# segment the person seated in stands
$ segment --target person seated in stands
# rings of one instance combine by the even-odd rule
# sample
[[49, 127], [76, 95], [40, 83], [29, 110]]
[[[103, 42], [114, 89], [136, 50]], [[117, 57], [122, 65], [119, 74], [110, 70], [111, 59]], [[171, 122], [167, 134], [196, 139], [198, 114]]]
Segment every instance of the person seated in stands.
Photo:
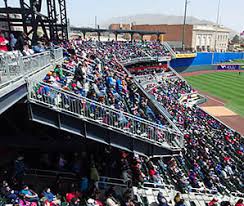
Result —
[[128, 198], [125, 203], [125, 206], [135, 206], [135, 204], [133, 200], [131, 199], [133, 198]]
[[7, 199], [9, 203], [14, 204], [18, 204], [19, 202], [18, 192], [13, 190], [8, 186], [6, 186], [5, 191], [5, 195], [4, 195]]
[[0, 30], [0, 52], [7, 52], [8, 50], [8, 46], [7, 48], [8, 41], [4, 36], [2, 32]]
[[220, 204], [220, 206], [231, 206], [231, 203], [228, 201], [222, 201]]
[[33, 190], [29, 189], [30, 188], [26, 185], [24, 185], [22, 190], [21, 190], [19, 194], [20, 194], [21, 197], [23, 197], [24, 201], [33, 202], [37, 203], [38, 205], [39, 201], [39, 198], [37, 194], [37, 192], [36, 194]]
[[9, 186], [8, 185], [7, 181], [4, 180], [2, 183], [0, 190], [0, 194], [3, 196], [6, 196], [7, 194], [7, 190], [5, 189]]
[[208, 204], [208, 206], [217, 206], [219, 201], [217, 198], [213, 198]]
[[22, 54], [25, 56], [29, 56], [34, 54], [34, 51], [31, 49], [30, 49], [28, 44], [24, 44]]
[[157, 196], [157, 201], [158, 199], [159, 205], [157, 206], [168, 206], [168, 203], [165, 197], [164, 197], [162, 192], [159, 192]]
[[115, 200], [115, 196], [114, 198], [111, 191], [108, 191], [106, 195], [106, 202], [105, 200], [106, 206], [120, 206], [120, 202], [116, 199]]
[[52, 193], [50, 188], [46, 188], [43, 192], [42, 194], [44, 199], [45, 206], [52, 206], [61, 205], [61, 201], [58, 199], [57, 199], [56, 195], [55, 195]]
[[239, 199], [236, 203], [235, 206], [244, 206], [244, 202], [243, 199]]
[[69, 206], [79, 206], [80, 204], [80, 199], [78, 198], [72, 198], [70, 202], [69, 201]]
[[65, 197], [67, 202], [70, 203], [71, 203], [71, 200], [75, 198], [76, 199], [80, 200], [81, 194], [77, 189], [73, 188], [73, 191], [68, 193], [66, 193]]
[[177, 193], [175, 197], [174, 198], [175, 206], [184, 206], [184, 199], [182, 199], [180, 193]]
[[61, 64], [60, 66], [59, 64], [55, 66], [54, 71], [59, 77], [60, 78], [64, 78], [63, 70], [61, 66]]
[[43, 42], [38, 41], [37, 44], [38, 45], [33, 46], [33, 51], [36, 53], [40, 53], [45, 51], [45, 49], [42, 43]]

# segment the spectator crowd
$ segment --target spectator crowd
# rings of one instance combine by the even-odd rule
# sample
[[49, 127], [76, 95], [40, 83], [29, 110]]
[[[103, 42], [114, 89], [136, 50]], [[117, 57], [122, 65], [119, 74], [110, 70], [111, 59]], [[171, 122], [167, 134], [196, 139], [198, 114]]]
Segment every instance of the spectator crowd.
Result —
[[[179, 101], [181, 95], [195, 92], [183, 79], [176, 76], [163, 75], [159, 78], [154, 73], [157, 84], [145, 91], [167, 110], [173, 123], [177, 126], [184, 135], [185, 147], [178, 157], [166, 157], [150, 159], [136, 155], [131, 155], [125, 152], [120, 153], [120, 175], [130, 189], [132, 185], [141, 186], [147, 182], [162, 185], [171, 185], [181, 192], [202, 191], [208, 191], [215, 194], [219, 193], [230, 194], [234, 192], [244, 193], [244, 149], [243, 140], [240, 134], [232, 130], [197, 106], [189, 106]], [[117, 124], [124, 130], [130, 130], [132, 124], [125, 114], [129, 114], [139, 119], [143, 119], [157, 124], [159, 128], [171, 127], [166, 117], [158, 113], [151, 105], [149, 97], [142, 93], [134, 79], [120, 63], [142, 57], [162, 57], [170, 55], [162, 45], [156, 42], [101, 42], [80, 39], [60, 43], [65, 50], [63, 65], [58, 65], [51, 71], [47, 73], [42, 82], [36, 85], [33, 89], [36, 96], [41, 98], [45, 96], [51, 102], [56, 102], [60, 97], [64, 107], [69, 108], [71, 100], [64, 95], [59, 95], [56, 90], [67, 92], [88, 99], [118, 111], [118, 115], [115, 119]], [[87, 184], [87, 179], [83, 179], [83, 189], [72, 188], [70, 193], [63, 195], [70, 205], [79, 205], [84, 194], [88, 205], [105, 205], [109, 206], [122, 205], [135, 205], [136, 203], [127, 190], [122, 201], [111, 187], [102, 198], [98, 186], [99, 177], [98, 170], [93, 158], [91, 158], [89, 183], [89, 190]], [[24, 205], [38, 205], [42, 202], [47, 205], [61, 205], [61, 200], [57, 191], [52, 192], [50, 187], [45, 188], [39, 195], [24, 184], [15, 188], [14, 184], [9, 185], [7, 181], [3, 181], [1, 187], [1, 193], [9, 202]], [[79, 112], [89, 112], [89, 117], [108, 122], [110, 117], [103, 114], [95, 104], [86, 105], [80, 102]], [[12, 36], [9, 44], [12, 50], [18, 45], [18, 39]], [[7, 41], [0, 36], [1, 50], [6, 50]], [[180, 197], [175, 196], [175, 206], [184, 205]], [[157, 140], [165, 141], [162, 133], [157, 132]], [[160, 194], [158, 198], [160, 205], [166, 205], [165, 201]], [[36, 52], [41, 52], [42, 44], [32, 48]], [[143, 136], [145, 131], [138, 127], [138, 135]], [[60, 168], [65, 161], [60, 156]], [[235, 206], [243, 206], [241, 199]], [[19, 49], [24, 53], [24, 47]]]
[[[181, 131], [184, 135], [185, 143], [185, 147], [180, 157], [162, 160], [153, 167], [154, 171], [148, 172], [147, 175], [142, 172], [142, 177], [146, 176], [153, 182], [162, 182], [159, 173], [163, 172], [174, 185], [183, 191], [190, 191], [194, 188], [207, 189], [214, 192], [236, 191], [243, 192], [243, 180], [244, 175], [243, 160], [243, 143], [240, 134], [230, 129], [195, 105], [190, 107], [183, 103], [179, 102], [180, 97], [184, 94], [190, 93], [195, 91], [184, 81], [177, 76], [169, 76], [165, 75], [161, 79], [157, 78], [158, 84], [147, 92], [155, 98], [169, 113], [173, 122]], [[79, 95], [111, 107], [122, 112], [117, 122], [125, 129], [130, 129], [130, 122], [122, 115], [126, 112], [136, 116], [158, 124], [162, 126], [170, 126], [164, 116], [157, 114], [149, 105], [150, 100], [142, 95], [136, 85], [134, 80], [120, 64], [119, 62], [124, 60], [123, 58], [131, 59], [141, 57], [147, 53], [151, 55], [158, 55], [152, 51], [160, 49], [158, 43], [99, 42], [78, 40], [65, 43], [63, 47], [67, 49], [65, 57], [65, 62], [63, 66], [57, 66], [53, 71], [48, 73], [43, 81], [48, 84], [37, 88], [37, 93], [42, 94], [51, 95], [49, 85], [73, 92]], [[94, 106], [89, 109], [91, 117], [98, 117], [94, 114], [98, 112]], [[139, 180], [144, 180], [145, 178], [138, 177]]]

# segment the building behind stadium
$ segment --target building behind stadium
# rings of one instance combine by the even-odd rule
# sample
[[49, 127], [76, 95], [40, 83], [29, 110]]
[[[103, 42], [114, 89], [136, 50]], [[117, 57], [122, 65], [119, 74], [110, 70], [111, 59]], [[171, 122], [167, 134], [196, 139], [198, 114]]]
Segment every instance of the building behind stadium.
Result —
[[[186, 49], [198, 51], [215, 51], [215, 47], [217, 52], [226, 52], [228, 49], [230, 30], [225, 27], [207, 24], [198, 25], [194, 25], [187, 24], [185, 27], [185, 45]], [[165, 32], [166, 34], [164, 35], [163, 40], [169, 42], [170, 46], [177, 49], [182, 47], [182, 37], [183, 25], [181, 24], [170, 25], [166, 24], [151, 25], [147, 24], [140, 25], [120, 24], [111, 24], [109, 28], [112, 29], [128, 29], [137, 30], [156, 31]], [[155, 40], [157, 36], [145, 36], [144, 39], [147, 40]], [[216, 36], [216, 41], [214, 40]]]

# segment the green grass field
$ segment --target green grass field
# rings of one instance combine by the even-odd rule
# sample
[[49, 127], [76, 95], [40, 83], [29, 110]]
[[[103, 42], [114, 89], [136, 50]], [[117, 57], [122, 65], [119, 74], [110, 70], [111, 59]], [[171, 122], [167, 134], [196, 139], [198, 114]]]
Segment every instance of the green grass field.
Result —
[[244, 59], [238, 59], [237, 60], [233, 60], [230, 62], [226, 62], [221, 64], [233, 64], [237, 63], [240, 64], [244, 64]]
[[194, 87], [192, 88], [194, 88], [204, 92], [206, 92], [210, 95], [218, 98], [223, 100], [226, 104], [225, 106], [242, 116], [244, 116], [244, 73], [241, 73], [240, 77], [239, 74], [234, 72], [217, 72], [215, 73], [203, 74], [195, 76], [189, 76], [184, 78]]

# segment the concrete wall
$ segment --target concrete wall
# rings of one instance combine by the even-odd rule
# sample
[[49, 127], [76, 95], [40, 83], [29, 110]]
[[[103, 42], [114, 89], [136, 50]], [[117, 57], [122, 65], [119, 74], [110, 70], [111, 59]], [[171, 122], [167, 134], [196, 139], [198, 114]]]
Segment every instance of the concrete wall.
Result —
[[193, 72], [200, 71], [215, 70], [216, 70], [216, 66], [214, 65], [202, 65], [198, 66], [193, 66], [185, 67], [181, 67], [173, 68], [179, 73]]

